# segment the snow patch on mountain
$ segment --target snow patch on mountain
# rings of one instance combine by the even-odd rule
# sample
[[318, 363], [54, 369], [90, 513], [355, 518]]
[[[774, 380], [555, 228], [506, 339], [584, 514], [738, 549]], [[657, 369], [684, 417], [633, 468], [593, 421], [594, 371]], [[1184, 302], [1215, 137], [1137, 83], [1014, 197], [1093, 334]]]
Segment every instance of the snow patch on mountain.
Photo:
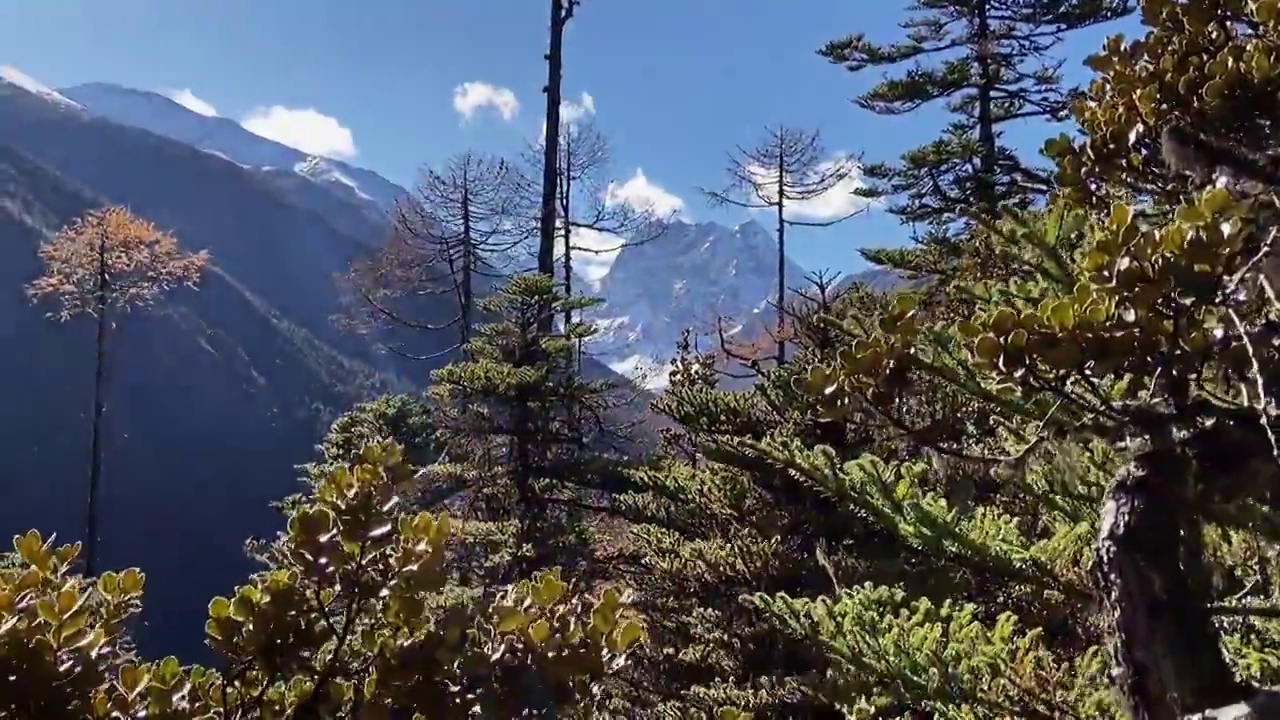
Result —
[[310, 156], [304, 161], [297, 163], [294, 167], [295, 171], [318, 182], [336, 184], [360, 198], [370, 202], [377, 202], [375, 198], [362, 190], [360, 184], [344, 173], [328, 159], [318, 156]]
[[5, 65], [0, 67], [0, 80], [51, 102], [70, 108], [83, 109], [81, 105], [71, 100], [12, 66]]
[[645, 389], [651, 391], [662, 391], [669, 385], [669, 378], [673, 367], [671, 361], [637, 354], [607, 363], [608, 367], [616, 373], [631, 380]]
[[117, 123], [138, 127], [203, 150], [217, 153], [243, 166], [267, 172], [280, 168], [288, 169], [348, 201], [363, 205], [368, 213], [381, 219], [407, 191], [374, 172], [332, 159], [316, 157], [252, 133], [233, 120], [196, 113], [162, 94], [138, 90], [107, 83], [89, 83], [59, 90], [62, 95], [81, 104], [89, 112]]
[[[604, 303], [587, 313], [598, 329], [589, 352], [625, 376], [640, 373], [648, 389], [665, 388], [679, 337], [686, 328], [716, 343], [719, 327], [730, 337], [770, 321], [777, 280], [777, 244], [772, 234], [755, 220], [731, 228], [712, 222], [695, 223], [678, 220], [665, 223], [660, 234], [647, 242], [628, 244], [621, 249], [596, 291]], [[798, 265], [788, 259], [786, 270], [789, 284], [797, 283], [807, 273]], [[637, 235], [648, 238], [654, 235], [652, 226]]]
[[201, 151], [209, 155], [211, 155], [220, 159], [237, 165], [243, 168], [249, 169], [249, 166], [235, 161], [223, 153], [219, 152], [215, 150], [201, 149]]

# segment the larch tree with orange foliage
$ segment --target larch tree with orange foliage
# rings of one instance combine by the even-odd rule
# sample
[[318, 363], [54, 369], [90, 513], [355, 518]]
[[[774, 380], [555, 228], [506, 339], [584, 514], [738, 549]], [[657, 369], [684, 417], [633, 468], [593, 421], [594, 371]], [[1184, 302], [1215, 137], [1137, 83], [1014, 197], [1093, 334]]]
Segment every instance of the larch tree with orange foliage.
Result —
[[207, 250], [193, 253], [181, 251], [175, 237], [121, 206], [98, 208], [79, 217], [43, 243], [37, 252], [45, 271], [26, 288], [31, 300], [57, 303], [48, 316], [64, 321], [86, 313], [96, 319], [94, 392], [86, 517], [85, 576], [94, 576], [97, 540], [97, 500], [102, 461], [101, 423], [104, 410], [105, 370], [109, 313], [148, 307], [172, 290], [183, 286], [195, 288], [209, 257]]

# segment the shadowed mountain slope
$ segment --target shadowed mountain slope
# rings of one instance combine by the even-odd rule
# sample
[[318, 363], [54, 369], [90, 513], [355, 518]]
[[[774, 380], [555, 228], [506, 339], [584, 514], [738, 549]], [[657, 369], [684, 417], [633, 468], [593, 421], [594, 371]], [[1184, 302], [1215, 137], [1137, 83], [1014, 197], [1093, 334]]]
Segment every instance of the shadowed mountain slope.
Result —
[[[69, 541], [81, 539], [93, 370], [92, 323], [85, 318], [59, 324], [28, 304], [22, 288], [40, 272], [35, 250], [47, 235], [88, 208], [120, 203], [174, 233], [186, 249], [209, 248], [215, 263], [198, 292], [180, 291], [152, 312], [121, 317], [112, 337], [102, 501], [102, 562], [105, 567], [138, 565], [148, 573], [148, 614], [137, 638], [149, 654], [200, 655], [204, 608], [211, 595], [226, 592], [252, 568], [241, 549], [245, 537], [274, 531], [280, 522], [267, 503], [294, 490], [295, 464], [306, 461], [329, 418], [389, 383], [373, 369], [391, 365], [364, 340], [339, 331], [330, 320], [338, 305], [332, 279], [363, 246], [320, 214], [285, 200], [261, 176], [226, 160], [143, 130], [117, 125], [0, 82], [0, 286], [0, 375], [6, 379], [0, 411], [0, 536], [35, 527]], [[417, 365], [424, 379], [431, 366]]]

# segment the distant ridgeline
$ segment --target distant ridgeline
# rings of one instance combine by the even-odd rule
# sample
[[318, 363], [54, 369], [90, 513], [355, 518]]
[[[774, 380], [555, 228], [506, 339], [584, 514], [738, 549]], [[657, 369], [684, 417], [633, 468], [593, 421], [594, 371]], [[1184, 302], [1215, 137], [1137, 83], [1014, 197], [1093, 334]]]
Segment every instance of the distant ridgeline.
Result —
[[46, 236], [86, 209], [118, 203], [174, 232], [184, 248], [210, 250], [214, 264], [198, 292], [178, 292], [154, 311], [121, 317], [112, 331], [101, 499], [101, 566], [138, 566], [147, 573], [148, 611], [136, 637], [147, 653], [199, 657], [203, 651], [201, 620], [210, 597], [228, 591], [253, 568], [242, 549], [246, 537], [274, 533], [280, 521], [268, 503], [296, 490], [294, 465], [307, 460], [326, 423], [357, 400], [390, 388], [387, 360], [361, 339], [339, 331], [330, 319], [337, 309], [333, 280], [366, 241], [342, 232], [315, 211], [286, 200], [256, 174], [224, 159], [143, 130], [118, 125], [0, 82], [0, 319], [0, 333], [13, 351], [0, 354], [4, 401], [0, 406], [0, 537], [35, 527], [71, 542], [82, 538], [93, 373], [93, 323], [79, 318], [60, 325], [29, 304], [21, 289], [39, 273], [35, 249]]

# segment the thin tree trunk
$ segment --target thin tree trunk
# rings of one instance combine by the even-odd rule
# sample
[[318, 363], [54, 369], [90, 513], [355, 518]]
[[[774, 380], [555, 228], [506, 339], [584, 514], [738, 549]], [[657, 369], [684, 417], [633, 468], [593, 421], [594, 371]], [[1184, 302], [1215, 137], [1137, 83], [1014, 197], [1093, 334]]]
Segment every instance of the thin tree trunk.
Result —
[[[558, 183], [559, 138], [563, 47], [563, 34], [565, 25], [572, 13], [572, 0], [550, 0], [550, 32], [547, 59], [547, 82], [544, 88], [546, 99], [544, 148], [538, 262], [538, 273], [554, 277], [554, 256], [556, 213], [556, 194]], [[545, 334], [551, 334], [554, 319], [549, 311], [544, 311], [538, 319], [538, 329]]]
[[992, 111], [996, 80], [993, 72], [991, 55], [993, 48], [987, 1], [981, 0], [977, 4], [976, 32], [978, 45], [976, 53], [979, 75], [977, 111], [979, 152], [978, 200], [980, 210], [985, 218], [993, 218], [997, 216], [999, 203], [996, 188], [996, 177], [998, 161], [998, 151]]
[[777, 238], [778, 240], [776, 301], [777, 307], [776, 348], [776, 360], [779, 367], [785, 363], [785, 337], [784, 333], [785, 317], [784, 305], [785, 295], [785, 270], [786, 264], [785, 245], [784, 190], [786, 181], [783, 155], [781, 150], [778, 155], [777, 180], [778, 184], [778, 196], [776, 206]]
[[[560, 197], [560, 209], [564, 220], [563, 267], [563, 274], [566, 298], [572, 297], [572, 230], [570, 222], [572, 210], [571, 201], [573, 189], [572, 182], [573, 165], [572, 161], [573, 151], [570, 145], [572, 141], [572, 133], [565, 135], [564, 141], [565, 147], [564, 168], [557, 168], [562, 181], [559, 191]], [[566, 333], [572, 321], [572, 311], [566, 306], [563, 316]]]
[[464, 359], [470, 359], [468, 348], [472, 332], [473, 289], [472, 284], [472, 265], [474, 258], [469, 182], [465, 166], [463, 172], [462, 205], [462, 264], [459, 282], [461, 287], [462, 305], [460, 309], [460, 337]]
[[89, 476], [85, 522], [85, 577], [93, 577], [96, 573], [98, 526], [98, 495], [101, 473], [102, 457], [102, 420], [104, 412], [106, 345], [108, 324], [107, 305], [108, 279], [106, 269], [106, 237], [100, 237], [98, 251], [98, 284], [95, 302], [97, 319], [95, 343], [95, 369]]
[[[573, 285], [572, 279], [573, 267], [571, 257], [572, 242], [571, 238], [572, 232], [566, 214], [563, 269], [566, 301], [571, 298]], [[573, 361], [577, 370], [581, 371], [581, 363], [582, 341], [578, 339], [573, 350], [574, 356]], [[566, 306], [563, 314], [564, 332], [567, 334], [573, 321], [572, 309]]]
[[[570, 146], [573, 140], [573, 133], [567, 133], [563, 139], [565, 145], [564, 160], [564, 167], [557, 169], [563, 181], [560, 191], [560, 209], [564, 222], [564, 243], [563, 274], [566, 300], [572, 298], [573, 286], [572, 235], [572, 210], [573, 176], [574, 169], [573, 162], [574, 152]], [[583, 346], [582, 339], [575, 342], [573, 363], [576, 369], [581, 372], [581, 354]], [[567, 333], [573, 321], [573, 312], [567, 305], [563, 314], [565, 332]]]

